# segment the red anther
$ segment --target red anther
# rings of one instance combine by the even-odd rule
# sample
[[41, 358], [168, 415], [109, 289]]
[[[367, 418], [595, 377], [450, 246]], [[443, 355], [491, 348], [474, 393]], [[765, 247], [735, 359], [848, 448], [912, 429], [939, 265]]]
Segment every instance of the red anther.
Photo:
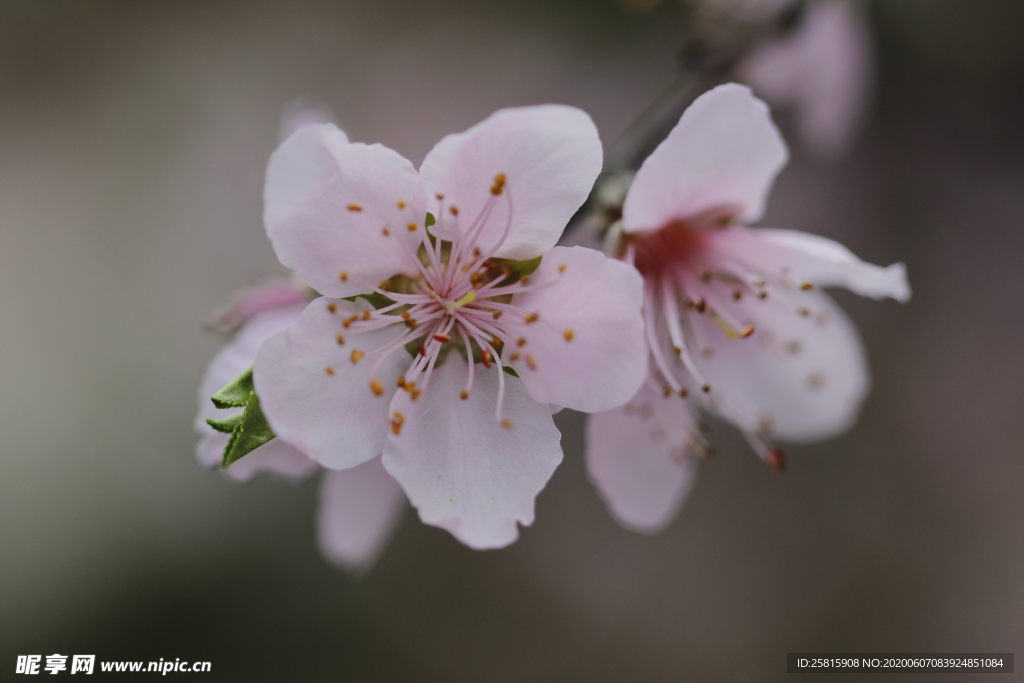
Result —
[[441, 333], [433, 334], [433, 339], [439, 342], [445, 343], [450, 341], [451, 339], [450, 335]]
[[419, 346], [418, 344], [417, 351], [418, 355], [426, 356], [426, 350], [424, 345], [420, 344]]
[[703, 297], [696, 302], [695, 307], [699, 313], [703, 313], [706, 309], [706, 302]]
[[767, 457], [767, 461], [772, 470], [778, 473], [783, 473], [786, 469], [786, 460], [783, 451], [775, 446], [769, 449]]
[[484, 350], [481, 354], [481, 360], [485, 368], [490, 368], [492, 363], [492, 353], [488, 350]]

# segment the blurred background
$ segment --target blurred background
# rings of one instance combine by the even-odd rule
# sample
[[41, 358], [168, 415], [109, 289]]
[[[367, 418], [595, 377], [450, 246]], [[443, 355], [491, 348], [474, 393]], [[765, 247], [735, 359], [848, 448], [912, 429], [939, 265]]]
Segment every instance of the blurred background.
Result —
[[654, 538], [633, 534], [614, 524], [583, 472], [581, 415], [559, 414], [566, 459], [537, 501], [537, 522], [508, 550], [475, 553], [409, 513], [373, 572], [356, 582], [319, 558], [314, 541], [315, 482], [293, 487], [267, 479], [239, 487], [196, 465], [192, 426], [199, 375], [223, 340], [201, 330], [203, 316], [236, 289], [282, 273], [261, 227], [263, 174], [285, 104], [300, 96], [329, 105], [353, 139], [383, 142], [418, 164], [434, 142], [506, 106], [561, 101], [591, 113], [605, 141], [611, 141], [673, 80], [687, 22], [678, 5], [668, 1], [644, 11], [608, 0], [497, 1], [76, 2], [0, 4], [0, 680], [11, 676], [16, 654], [95, 653], [100, 660], [211, 660], [214, 680], [519, 681], [784, 681], [787, 652], [1024, 652], [1024, 280], [1020, 264], [1024, 246], [1024, 4], [1014, 0], [884, 0], [869, 12], [879, 72], [872, 108], [845, 156], [826, 160], [802, 147], [788, 112], [776, 115], [795, 155], [778, 180], [764, 224], [834, 236], [870, 263], [907, 262], [915, 297], [908, 306], [836, 294], [861, 327], [876, 384], [856, 428], [829, 443], [787, 448], [790, 470], [775, 477], [728, 426], [714, 426], [719, 458], [702, 467], [696, 488], [676, 523]]

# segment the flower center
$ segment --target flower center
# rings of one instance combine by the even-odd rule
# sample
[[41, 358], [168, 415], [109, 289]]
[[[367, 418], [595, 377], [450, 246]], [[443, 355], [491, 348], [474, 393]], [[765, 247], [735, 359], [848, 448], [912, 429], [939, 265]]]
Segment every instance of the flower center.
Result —
[[[518, 360], [528, 340], [513, 333], [511, 322], [530, 324], [539, 321], [539, 314], [514, 305], [511, 296], [551, 285], [559, 278], [544, 284], [529, 284], [530, 277], [515, 263], [493, 258], [509, 236], [513, 215], [511, 194], [505, 174], [496, 175], [483, 209], [467, 228], [461, 230], [459, 209], [454, 205], [444, 206], [444, 195], [437, 193], [438, 215], [427, 214], [423, 223], [407, 223], [407, 231], [420, 233], [418, 252], [411, 254], [419, 270], [415, 277], [397, 276], [377, 287], [364, 282], [383, 302], [381, 306], [341, 321], [353, 334], [393, 326], [401, 326], [395, 337], [383, 346], [367, 352], [353, 351], [345, 362], [374, 362], [371, 377], [384, 359], [403, 348], [415, 354], [412, 364], [397, 384], [416, 400], [427, 390], [433, 369], [453, 351], [465, 355], [469, 365], [468, 380], [459, 397], [468, 399], [473, 383], [477, 359], [487, 370], [495, 366], [498, 373], [498, 394], [495, 419], [508, 428], [513, 425], [502, 417], [504, 389], [504, 362]], [[499, 239], [484, 253], [478, 244], [498, 201], [507, 201], [507, 218]], [[378, 379], [370, 380], [372, 394], [382, 395], [385, 389]], [[391, 419], [392, 431], [399, 434], [403, 420]], [[526, 354], [528, 368], [537, 368], [530, 355]], [[500, 354], [506, 346], [512, 349], [507, 359]], [[343, 333], [338, 335], [338, 345], [344, 345]], [[407, 205], [400, 200], [396, 205], [403, 211]], [[385, 237], [392, 233], [385, 228]]]

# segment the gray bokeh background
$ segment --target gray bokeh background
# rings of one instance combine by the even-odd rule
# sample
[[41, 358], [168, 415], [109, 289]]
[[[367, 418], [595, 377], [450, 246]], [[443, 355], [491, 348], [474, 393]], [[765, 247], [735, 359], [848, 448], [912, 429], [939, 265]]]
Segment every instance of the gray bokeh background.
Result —
[[260, 227], [262, 177], [284, 104], [301, 95], [330, 105], [353, 139], [383, 142], [418, 163], [438, 138], [471, 125], [499, 107], [555, 101], [590, 111], [605, 140], [612, 140], [671, 79], [684, 25], [671, 3], [636, 17], [605, 1], [308, 2], [3, 3], [0, 14], [0, 680], [12, 674], [16, 654], [95, 653], [99, 658], [212, 660], [215, 680], [783, 681], [786, 651], [1024, 652], [1024, 447], [1024, 279], [1022, 273], [1024, 194], [1024, 5], [1011, 1], [888, 0], [873, 7], [881, 70], [875, 111], [849, 157], [827, 164], [796, 150], [778, 183], [764, 224], [835, 236], [869, 262], [907, 262], [915, 299], [907, 306], [837, 295], [861, 327], [871, 358], [876, 386], [855, 429], [832, 442], [788, 449], [791, 471], [774, 477], [728, 427], [715, 425], [719, 458], [703, 467], [696, 489], [677, 522], [657, 537], [638, 536], [615, 526], [585, 478], [579, 415], [559, 415], [566, 459], [538, 501], [537, 522], [509, 549], [480, 554], [408, 515], [375, 571], [358, 583], [325, 565], [314, 548], [315, 484], [234, 486], [195, 464], [192, 425], [199, 374], [222, 341], [202, 331], [200, 321], [234, 289], [282, 272]]

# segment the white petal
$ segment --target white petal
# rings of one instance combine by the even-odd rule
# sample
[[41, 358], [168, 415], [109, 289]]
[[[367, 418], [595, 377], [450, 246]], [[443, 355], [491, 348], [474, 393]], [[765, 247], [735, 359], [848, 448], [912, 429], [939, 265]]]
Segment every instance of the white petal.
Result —
[[742, 429], [789, 441], [806, 441], [831, 437], [849, 428], [857, 418], [861, 404], [870, 388], [870, 378], [864, 350], [856, 328], [839, 307], [824, 293], [812, 291], [795, 295], [801, 306], [805, 306], [810, 315], [803, 317], [771, 296], [764, 301], [748, 296], [737, 304], [720, 303], [741, 322], [754, 325], [755, 333], [748, 339], [729, 339], [704, 316], [693, 313], [687, 315], [710, 346], [710, 358], [703, 352], [696, 354], [696, 363], [712, 387], [706, 398], [715, 410]]
[[779, 132], [772, 121], [767, 106], [753, 96], [747, 87], [735, 84], [724, 84], [702, 95], [686, 110], [672, 132], [643, 163], [627, 196], [623, 209], [624, 228], [628, 232], [640, 232], [658, 229], [672, 220], [685, 218], [722, 207], [736, 207], [738, 218], [746, 222], [756, 221], [762, 216], [767, 196], [776, 176], [788, 159], [788, 152]]
[[[556, 247], [544, 256], [540, 265], [529, 281], [540, 289], [514, 296], [512, 303], [540, 316], [530, 324], [509, 314], [502, 320], [512, 335], [503, 352], [503, 362], [508, 361], [525, 383], [530, 396], [536, 401], [555, 404], [586, 412], [596, 412], [622, 405], [636, 393], [646, 375], [647, 364], [642, 313], [643, 280], [633, 267], [583, 247]], [[519, 360], [510, 361], [514, 352]], [[526, 340], [521, 347], [516, 340]]]
[[[374, 458], [381, 453], [387, 429], [387, 408], [399, 377], [410, 364], [408, 353], [402, 348], [388, 356], [371, 375], [375, 362], [371, 352], [397, 337], [401, 332], [394, 327], [363, 333], [352, 333], [341, 326], [343, 318], [370, 308], [362, 299], [355, 302], [320, 298], [310, 304], [294, 325], [270, 339], [260, 348], [254, 367], [254, 379], [263, 410], [273, 431], [326, 468], [345, 469]], [[377, 396], [370, 390], [371, 379], [379, 381], [385, 393]], [[350, 359], [355, 349], [367, 355], [354, 364]], [[336, 336], [343, 333], [344, 343], [340, 345]], [[337, 307], [333, 314], [328, 306]]]
[[[305, 305], [291, 305], [262, 311], [253, 316], [240, 330], [235, 340], [220, 351], [207, 368], [199, 387], [199, 411], [195, 421], [195, 428], [203, 436], [197, 446], [197, 457], [204, 466], [212, 469], [220, 466], [228, 435], [214, 430], [206, 423], [206, 419], [223, 419], [241, 411], [236, 409], [222, 410], [215, 408], [210, 399], [213, 394], [253, 365], [258, 349], [266, 339], [284, 329], [297, 320]], [[318, 469], [317, 465], [280, 439], [275, 440], [256, 449], [224, 470], [224, 475], [239, 482], [248, 482], [259, 473], [268, 473], [294, 483], [310, 476]]]
[[335, 566], [357, 574], [365, 573], [374, 565], [395, 531], [406, 507], [406, 499], [399, 485], [382, 467], [380, 458], [375, 458], [353, 468], [340, 471], [326, 471], [321, 482], [317, 521], [317, 535], [319, 548], [324, 557]]
[[[586, 199], [601, 169], [603, 152], [596, 128], [588, 115], [579, 109], [561, 105], [545, 105], [501, 110], [463, 133], [450, 135], [441, 140], [426, 157], [420, 170], [424, 185], [424, 202], [438, 193], [444, 196], [443, 207], [457, 206], [460, 231], [464, 232], [483, 210], [497, 173], [506, 175], [505, 191], [499, 198], [477, 244], [486, 253], [498, 242], [508, 223], [510, 200], [513, 208], [509, 237], [495, 255], [500, 258], [527, 259], [541, 255], [554, 246], [569, 220]], [[451, 229], [452, 216], [446, 208], [438, 213], [440, 235]]]
[[840, 243], [820, 236], [796, 231], [772, 229], [751, 229], [740, 226], [733, 226], [726, 230], [718, 231], [709, 236], [711, 248], [734, 257], [764, 273], [776, 275], [784, 272], [795, 281], [820, 286], [842, 286], [858, 294], [878, 299], [889, 297], [905, 303], [911, 296], [904, 263], [896, 263], [884, 268], [863, 262]]
[[498, 548], [511, 544], [518, 536], [517, 522], [528, 527], [534, 520], [534, 501], [562, 459], [560, 437], [547, 406], [531, 400], [521, 381], [510, 375], [505, 376], [504, 416], [513, 423], [509, 429], [497, 423], [494, 413], [498, 387], [497, 370], [477, 368], [468, 400], [459, 400], [468, 376], [467, 364], [453, 352], [442, 366], [436, 369], [424, 394], [414, 402], [406, 391], [397, 394], [391, 408], [392, 416], [399, 412], [404, 419], [399, 434], [389, 433], [383, 456], [384, 467], [399, 481], [423, 522], [446, 529], [464, 544], [477, 549]]
[[615, 519], [624, 527], [643, 533], [657, 533], [674, 519], [693, 486], [698, 462], [694, 447], [699, 441], [697, 422], [687, 401], [676, 396], [664, 397], [645, 386], [626, 406], [590, 416], [587, 423], [586, 448], [588, 474]]
[[[280, 262], [296, 271], [312, 287], [324, 295], [343, 297], [367, 292], [383, 280], [400, 273], [417, 273], [413, 257], [423, 231], [424, 216], [411, 203], [419, 180], [410, 162], [385, 146], [350, 143], [341, 131], [329, 124], [312, 124], [299, 129], [276, 150], [269, 161], [264, 196], [264, 223]], [[415, 232], [407, 229], [410, 222], [419, 226]]]

